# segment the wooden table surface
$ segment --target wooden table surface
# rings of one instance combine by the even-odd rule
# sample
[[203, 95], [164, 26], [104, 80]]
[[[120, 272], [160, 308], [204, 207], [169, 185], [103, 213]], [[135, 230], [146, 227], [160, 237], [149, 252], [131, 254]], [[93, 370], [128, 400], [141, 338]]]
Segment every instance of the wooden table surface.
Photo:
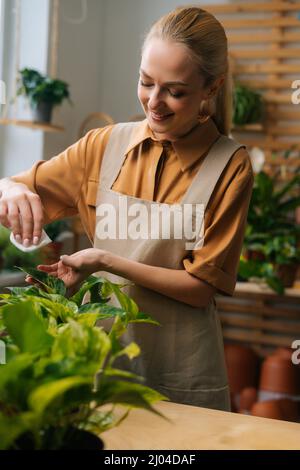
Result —
[[117, 427], [105, 432], [101, 436], [105, 444], [105, 450], [193, 450], [203, 449], [218, 450], [225, 449], [229, 450], [244, 449], [300, 449], [300, 424], [283, 421], [267, 419], [179, 404], [168, 402], [159, 402], [154, 407], [172, 421], [170, 422], [150, 412], [138, 409], [132, 410], [127, 418]]

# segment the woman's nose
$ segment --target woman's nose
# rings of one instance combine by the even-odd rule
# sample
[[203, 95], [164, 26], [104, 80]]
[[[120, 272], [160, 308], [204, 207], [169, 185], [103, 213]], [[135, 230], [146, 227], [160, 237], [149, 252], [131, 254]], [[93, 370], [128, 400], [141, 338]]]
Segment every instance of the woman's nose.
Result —
[[150, 91], [148, 103], [148, 105], [151, 109], [155, 110], [162, 102], [162, 96], [159, 89], [158, 89], [154, 87]]

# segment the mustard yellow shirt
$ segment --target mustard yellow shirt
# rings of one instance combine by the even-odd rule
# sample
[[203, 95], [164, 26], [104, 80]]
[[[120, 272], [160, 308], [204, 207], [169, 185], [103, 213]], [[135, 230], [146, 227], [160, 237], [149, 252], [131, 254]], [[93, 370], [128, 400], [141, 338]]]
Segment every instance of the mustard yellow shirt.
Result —
[[[175, 142], [159, 142], [154, 136], [146, 121], [142, 121], [137, 127], [126, 152], [126, 158], [112, 189], [123, 194], [164, 203], [172, 204], [180, 201], [198, 171], [210, 148], [220, 135], [212, 119], [194, 128], [189, 134]], [[248, 210], [253, 184], [253, 174], [249, 155], [245, 149], [241, 148], [234, 154], [225, 168], [213, 192], [205, 212], [204, 244], [201, 250], [194, 250], [183, 262], [183, 267], [187, 272], [216, 287], [220, 293], [232, 295], [235, 285], [239, 259], [243, 241]], [[83, 138], [49, 161], [40, 160], [29, 170], [11, 178], [15, 181], [24, 183], [33, 191], [40, 195], [45, 211], [45, 223], [78, 214], [89, 238], [93, 243], [95, 228], [95, 205], [102, 159], [113, 125], [90, 131]]]

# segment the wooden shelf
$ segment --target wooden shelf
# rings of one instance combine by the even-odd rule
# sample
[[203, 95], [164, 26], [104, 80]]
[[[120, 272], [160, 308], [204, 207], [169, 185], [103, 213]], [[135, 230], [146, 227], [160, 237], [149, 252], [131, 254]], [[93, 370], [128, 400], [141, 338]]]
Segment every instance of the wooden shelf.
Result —
[[6, 119], [0, 119], [0, 125], [12, 125], [24, 127], [34, 130], [40, 130], [44, 132], [62, 132], [65, 130], [64, 127], [56, 125], [26, 120]]
[[263, 132], [264, 130], [264, 129], [263, 125], [259, 123], [257, 123], [253, 124], [239, 125], [233, 127], [232, 131], [235, 132]]

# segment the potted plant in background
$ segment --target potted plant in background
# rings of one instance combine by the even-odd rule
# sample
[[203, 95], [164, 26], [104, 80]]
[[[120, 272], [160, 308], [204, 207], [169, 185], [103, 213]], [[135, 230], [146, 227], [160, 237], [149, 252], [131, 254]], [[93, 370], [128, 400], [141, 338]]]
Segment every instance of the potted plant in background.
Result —
[[248, 124], [259, 123], [262, 121], [263, 115], [263, 100], [261, 94], [245, 86], [239, 84], [235, 84], [233, 91], [233, 122], [236, 126], [240, 126]]
[[51, 78], [43, 75], [34, 69], [25, 68], [20, 71], [20, 85], [17, 91], [17, 95], [24, 95], [29, 101], [32, 112], [33, 120], [39, 122], [43, 122], [50, 123], [52, 114], [53, 107], [61, 104], [66, 99], [70, 100], [69, 85], [65, 82], [61, 80]]
[[[66, 297], [66, 288], [63, 282], [42, 272], [33, 269], [28, 272], [40, 285], [20, 288], [10, 288], [10, 293], [0, 295], [0, 333], [7, 346], [7, 364], [0, 367], [0, 447], [6, 449], [103, 449], [103, 442], [98, 435], [121, 422], [132, 408], [143, 408], [160, 415], [151, 404], [168, 398], [142, 384], [142, 378], [128, 371], [116, 369], [116, 359], [126, 355], [131, 360], [141, 352], [137, 344], [132, 343], [124, 347], [119, 340], [130, 322], [158, 323], [140, 311], [134, 301], [123, 293], [119, 286], [101, 278], [90, 276], [72, 297]], [[95, 323], [103, 318], [115, 318], [108, 334]], [[120, 419], [115, 417], [114, 411], [116, 404], [126, 408]], [[112, 294], [119, 300], [120, 309], [107, 304]], [[90, 291], [91, 303], [82, 305], [82, 298]]]
[[300, 252], [299, 248], [300, 238], [300, 229], [295, 220], [295, 209], [300, 206], [300, 197], [295, 195], [295, 189], [299, 188], [300, 175], [296, 174], [289, 182], [280, 185], [278, 179], [278, 172], [272, 177], [261, 171], [255, 175], [254, 186], [249, 208], [247, 224], [242, 257], [240, 261], [239, 276], [245, 280], [253, 278], [264, 279], [270, 287], [279, 293], [284, 293], [284, 287], [290, 287], [293, 283], [297, 268], [300, 262]]

